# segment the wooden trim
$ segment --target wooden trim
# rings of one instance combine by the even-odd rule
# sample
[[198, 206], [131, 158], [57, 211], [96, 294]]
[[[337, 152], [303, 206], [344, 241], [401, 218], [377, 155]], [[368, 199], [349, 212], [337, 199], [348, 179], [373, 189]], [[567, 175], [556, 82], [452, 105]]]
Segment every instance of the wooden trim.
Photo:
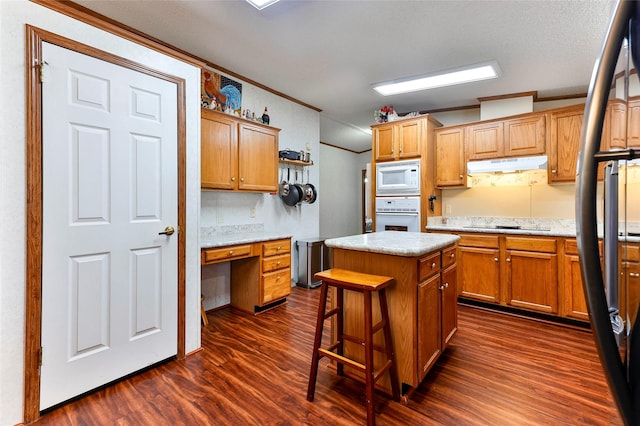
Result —
[[510, 99], [515, 98], [528, 96], [532, 96], [534, 102], [537, 100], [537, 91], [530, 91], [528, 92], [523, 92], [508, 94], [492, 96], [485, 97], [481, 97], [477, 98], [479, 102], [493, 101], [498, 100]]
[[262, 89], [268, 92], [318, 112], [323, 110], [289, 96], [230, 70], [171, 45], [149, 35], [68, 0], [29, 0], [35, 3], [80, 21], [118, 36], [201, 68], [208, 67]]
[[108, 53], [84, 44], [26, 24], [26, 103], [27, 107], [26, 122], [27, 127], [26, 152], [26, 192], [27, 196], [26, 209], [26, 284], [24, 399], [24, 422], [29, 423], [39, 418], [40, 383], [39, 364], [41, 337], [42, 279], [42, 132], [41, 124], [42, 116], [42, 94], [39, 76], [42, 59], [42, 43], [47, 42], [174, 83], [177, 87], [177, 119], [178, 217], [178, 224], [180, 231], [178, 235], [178, 307], [177, 358], [185, 358], [185, 352], [186, 250], [186, 101], [185, 80], [147, 67], [141, 64]]
[[320, 141], [320, 144], [328, 146], [346, 151], [357, 154], [360, 154], [371, 151], [373, 150], [371, 148], [361, 151], [357, 151], [346, 148], [328, 143], [326, 142]]

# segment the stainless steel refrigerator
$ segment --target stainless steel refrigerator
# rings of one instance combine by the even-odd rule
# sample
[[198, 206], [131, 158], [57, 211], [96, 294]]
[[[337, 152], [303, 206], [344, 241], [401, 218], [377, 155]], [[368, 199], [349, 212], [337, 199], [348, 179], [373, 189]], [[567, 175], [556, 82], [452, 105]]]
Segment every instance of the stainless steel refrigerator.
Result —
[[[595, 342], [608, 383], [623, 420], [628, 425], [640, 425], [640, 282], [640, 230], [640, 166], [634, 164], [640, 160], [640, 80], [637, 71], [640, 60], [640, 6], [637, 1], [622, 1], [617, 3], [600, 55], [594, 68], [585, 109], [581, 149], [577, 166], [576, 209], [577, 238], [583, 282]], [[601, 237], [603, 241], [601, 252], [599, 242]]]

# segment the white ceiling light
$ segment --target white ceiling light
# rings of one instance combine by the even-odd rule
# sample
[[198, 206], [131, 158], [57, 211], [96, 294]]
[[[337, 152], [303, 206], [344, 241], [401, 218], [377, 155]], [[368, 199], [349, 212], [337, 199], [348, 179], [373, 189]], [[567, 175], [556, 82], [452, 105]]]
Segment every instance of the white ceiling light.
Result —
[[280, 0], [247, 0], [249, 3], [259, 10], [261, 10], [275, 3]]
[[380, 83], [372, 85], [373, 89], [385, 96], [429, 89], [495, 78], [499, 77], [501, 73], [498, 63], [494, 61], [452, 69], [426, 75]]

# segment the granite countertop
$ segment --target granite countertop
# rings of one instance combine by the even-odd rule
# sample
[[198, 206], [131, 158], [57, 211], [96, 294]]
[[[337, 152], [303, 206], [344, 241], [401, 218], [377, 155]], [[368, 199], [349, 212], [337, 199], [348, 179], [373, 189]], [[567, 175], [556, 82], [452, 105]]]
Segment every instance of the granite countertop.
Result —
[[396, 255], [409, 257], [420, 256], [453, 244], [457, 242], [460, 238], [456, 235], [421, 233], [415, 232], [385, 231], [329, 239], [325, 240], [325, 245], [328, 247], [376, 253]]
[[[522, 218], [502, 217], [430, 217], [426, 227], [427, 231], [466, 232], [493, 233], [523, 235], [532, 235], [566, 237], [576, 237], [576, 225], [575, 220], [571, 219]], [[598, 234], [602, 237], [602, 230], [599, 224]]]
[[270, 232], [266, 231], [261, 223], [256, 225], [231, 225], [215, 227], [203, 227], [200, 231], [200, 249], [222, 247], [241, 244], [245, 244], [282, 239], [291, 238], [293, 234], [282, 232]]

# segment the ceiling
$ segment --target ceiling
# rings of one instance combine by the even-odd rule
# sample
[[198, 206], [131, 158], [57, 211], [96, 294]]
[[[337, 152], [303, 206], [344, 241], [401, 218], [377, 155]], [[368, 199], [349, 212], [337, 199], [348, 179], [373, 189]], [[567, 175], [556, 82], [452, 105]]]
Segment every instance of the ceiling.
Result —
[[[373, 111], [384, 105], [393, 105], [397, 112], [427, 111], [480, 104], [478, 98], [533, 91], [540, 97], [553, 97], [586, 92], [595, 60], [599, 53], [615, 2], [611, 0], [570, 1], [566, 0], [441, 1], [285, 0], [259, 11], [243, 0], [146, 0], [75, 0], [81, 5], [244, 77], [320, 109], [320, 141], [357, 152], [369, 150], [372, 136], [366, 131], [373, 122]], [[371, 84], [487, 61], [496, 60], [502, 71], [502, 78], [421, 92], [384, 97], [371, 90]]]

